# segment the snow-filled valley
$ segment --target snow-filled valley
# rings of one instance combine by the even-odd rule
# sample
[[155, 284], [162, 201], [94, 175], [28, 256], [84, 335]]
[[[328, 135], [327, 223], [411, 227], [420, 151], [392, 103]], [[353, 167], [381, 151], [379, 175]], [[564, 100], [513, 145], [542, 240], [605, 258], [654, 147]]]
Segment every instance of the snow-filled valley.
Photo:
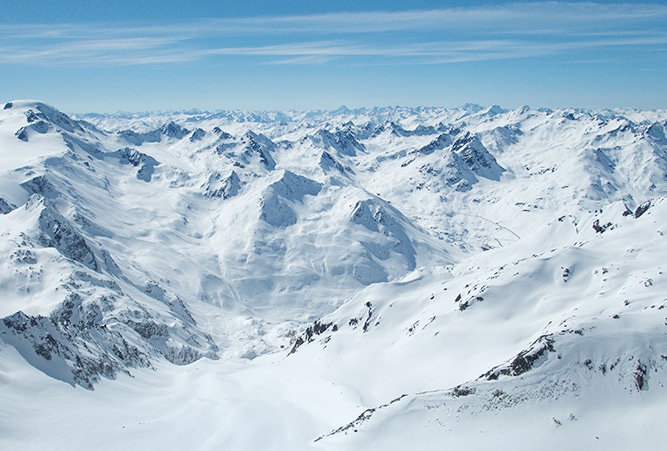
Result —
[[38, 101], [11, 101], [0, 109], [0, 449], [563, 449], [662, 449], [661, 426], [667, 416], [667, 241], [667, 111], [544, 109], [465, 106], [458, 108], [391, 108], [298, 112], [184, 112], [69, 116]]

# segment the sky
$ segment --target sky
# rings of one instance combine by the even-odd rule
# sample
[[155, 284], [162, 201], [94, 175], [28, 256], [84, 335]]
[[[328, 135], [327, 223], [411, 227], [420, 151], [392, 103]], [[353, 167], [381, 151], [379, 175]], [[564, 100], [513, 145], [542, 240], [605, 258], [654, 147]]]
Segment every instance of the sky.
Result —
[[0, 11], [0, 101], [38, 99], [70, 113], [130, 111], [243, 109], [247, 110], [334, 109], [344, 105], [350, 108], [381, 106], [457, 106], [467, 103], [504, 106], [607, 108], [624, 107], [644, 109], [667, 108], [667, 3], [582, 2], [436, 1], [294, 1], [256, 0], [234, 1], [117, 0], [113, 2], [46, 0], [2, 0]]

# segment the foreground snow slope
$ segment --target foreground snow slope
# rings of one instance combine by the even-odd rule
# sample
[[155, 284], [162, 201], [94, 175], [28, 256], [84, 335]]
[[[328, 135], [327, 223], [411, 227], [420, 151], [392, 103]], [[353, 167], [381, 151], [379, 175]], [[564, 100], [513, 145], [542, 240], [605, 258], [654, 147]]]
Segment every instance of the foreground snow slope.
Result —
[[[591, 428], [633, 447], [656, 439], [644, 425], [642, 434], [625, 424], [603, 425], [598, 409], [629, 410], [642, 421], [634, 420], [629, 424], [641, 424], [646, 413], [641, 409], [653, 405], [662, 416], [667, 376], [667, 317], [664, 268], [667, 204], [661, 199], [639, 218], [623, 214], [626, 208], [618, 204], [575, 224], [568, 217], [512, 246], [475, 257], [438, 274], [428, 270], [408, 280], [381, 287], [369, 287], [336, 312], [321, 320], [339, 325], [336, 332], [317, 339], [327, 347], [317, 353], [340, 355], [347, 342], [355, 342], [356, 352], [368, 355], [382, 348], [380, 361], [405, 362], [419, 355], [414, 368], [388, 368], [374, 377], [400, 370], [401, 376], [392, 378], [394, 393], [364, 412], [353, 421], [324, 436], [324, 442], [343, 443], [354, 448], [402, 442], [407, 446], [419, 439], [434, 446], [446, 437], [455, 442], [472, 430], [490, 434], [497, 426], [508, 427], [518, 418], [527, 419], [542, 435], [552, 427], [566, 427], [580, 435], [584, 430], [570, 423], [581, 419]], [[593, 226], [601, 221], [611, 225], [606, 232], [596, 232]], [[510, 444], [517, 438], [510, 434], [504, 438]], [[365, 331], [356, 325], [369, 324]]]
[[[0, 394], [0, 427], [3, 446], [42, 448], [192, 447], [194, 436], [200, 449], [307, 449], [441, 447], [478, 449], [503, 444], [523, 448], [551, 448], [549, 440], [595, 448], [657, 444], [658, 420], [664, 416], [667, 351], [664, 274], [667, 173], [667, 115], [663, 112], [505, 109], [470, 105], [457, 109], [382, 109], [327, 112], [245, 113], [237, 112], [88, 116], [79, 121], [37, 101], [14, 101], [0, 109], [0, 247]], [[36, 435], [34, 422], [45, 425]]]

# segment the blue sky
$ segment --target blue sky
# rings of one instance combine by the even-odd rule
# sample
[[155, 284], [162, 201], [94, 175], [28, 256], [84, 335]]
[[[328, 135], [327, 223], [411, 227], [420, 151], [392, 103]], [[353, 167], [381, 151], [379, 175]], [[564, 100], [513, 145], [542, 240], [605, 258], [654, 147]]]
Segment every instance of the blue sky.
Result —
[[68, 112], [96, 112], [186, 109], [304, 109], [395, 105], [418, 106], [455, 106], [472, 101], [483, 105], [606, 108], [620, 107], [667, 108], [667, 5], [658, 3], [585, 2], [421, 1], [291, 1], [201, 1], [197, 2], [118, 0], [111, 2], [40, 0], [3, 0], [0, 16], [0, 99], [37, 98]]

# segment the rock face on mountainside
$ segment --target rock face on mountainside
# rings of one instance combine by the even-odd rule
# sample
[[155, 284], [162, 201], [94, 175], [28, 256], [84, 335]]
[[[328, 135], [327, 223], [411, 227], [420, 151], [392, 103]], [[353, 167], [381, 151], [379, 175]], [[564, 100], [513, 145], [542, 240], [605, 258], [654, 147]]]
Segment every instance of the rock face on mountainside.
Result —
[[470, 105], [459, 108], [394, 108], [282, 113], [205, 112], [152, 115], [93, 115], [74, 118], [40, 102], [11, 101], [0, 112], [0, 344], [51, 378], [93, 390], [100, 381], [163, 365], [188, 365], [203, 359], [265, 364], [260, 356], [279, 352], [281, 365], [293, 365], [337, 392], [321, 405], [347, 399], [345, 414], [327, 413], [312, 424], [332, 426], [313, 437], [322, 447], [381, 448], [388, 443], [437, 443], [445, 430], [482, 417], [496, 423], [495, 412], [549, 412], [550, 427], [575, 427], [577, 399], [595, 406], [602, 400], [662, 399], [667, 381], [665, 274], [667, 207], [667, 116], [666, 112], [505, 109]]
[[224, 177], [218, 172], [211, 173], [203, 187], [205, 196], [212, 198], [218, 198], [227, 199], [236, 195], [237, 195], [241, 187], [241, 182], [236, 172], [232, 170], [230, 174], [226, 177]]
[[[54, 308], [47, 312], [29, 315], [20, 310], [4, 318], [0, 324], [0, 335], [5, 342], [16, 347], [27, 360], [50, 376], [89, 388], [102, 377], [114, 378], [120, 372], [128, 373], [128, 368], [151, 365], [151, 360], [161, 357], [178, 364], [187, 364], [202, 357], [217, 358], [217, 347], [210, 336], [196, 329], [196, 323], [181, 300], [152, 281], [145, 287], [120, 287], [129, 282], [108, 252], [97, 243], [89, 242], [82, 229], [59, 213], [52, 200], [33, 194], [25, 204], [12, 212], [20, 220], [22, 232], [16, 233], [9, 227], [5, 231], [6, 247], [12, 252], [4, 263], [15, 267], [11, 279], [3, 273], [3, 285], [13, 282], [16, 287], [15, 295], [29, 295], [34, 289], [41, 296], [54, 298]], [[48, 277], [54, 266], [59, 269], [55, 279]], [[140, 297], [149, 297], [149, 302], [136, 302]], [[74, 215], [81, 222], [85, 222], [80, 215]], [[44, 287], [50, 283], [56, 283], [54, 287]], [[158, 311], [150, 304], [159, 304]], [[41, 187], [47, 183], [42, 179]]]

